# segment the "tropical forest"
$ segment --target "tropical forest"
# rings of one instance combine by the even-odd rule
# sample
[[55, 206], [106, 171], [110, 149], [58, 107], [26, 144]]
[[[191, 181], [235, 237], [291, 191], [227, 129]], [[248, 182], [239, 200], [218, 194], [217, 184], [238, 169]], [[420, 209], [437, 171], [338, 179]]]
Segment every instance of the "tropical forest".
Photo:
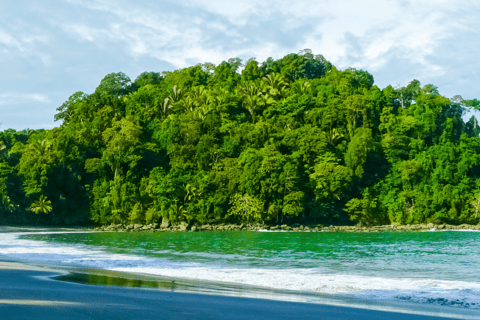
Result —
[[306, 49], [277, 60], [270, 58], [263, 62], [233, 58], [218, 64], [204, 63], [170, 72], [144, 72], [133, 81], [122, 72], [106, 74], [93, 93], [75, 92], [59, 107], [55, 116], [58, 126], [52, 129], [26, 130], [3, 129], [0, 133], [0, 223], [25, 224], [146, 224], [162, 222], [200, 224], [223, 220], [239, 223], [300, 221], [307, 220], [322, 223], [380, 225], [384, 224], [453, 223], [478, 223], [480, 216], [480, 128], [475, 116], [464, 122], [466, 112], [480, 110], [480, 100], [442, 97], [436, 86], [413, 80], [406, 86], [376, 87], [373, 74], [353, 68], [339, 70], [323, 57]]

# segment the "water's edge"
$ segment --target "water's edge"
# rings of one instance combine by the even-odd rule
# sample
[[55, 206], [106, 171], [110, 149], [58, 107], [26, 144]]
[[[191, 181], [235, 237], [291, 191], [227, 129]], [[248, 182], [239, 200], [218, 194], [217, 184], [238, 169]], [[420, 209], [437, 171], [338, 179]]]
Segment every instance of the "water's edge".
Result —
[[[159, 276], [148, 274], [113, 271], [109, 270], [72, 266], [64, 264], [53, 264], [35, 261], [15, 259], [0, 255], [0, 261], [21, 263], [58, 271], [57, 275], [50, 277], [54, 281], [66, 281], [84, 285], [105, 285], [131, 287], [149, 290], [157, 290], [189, 293], [218, 295], [264, 299], [321, 304], [377, 310], [436, 316], [441, 316], [449, 318], [468, 319], [478, 319], [478, 310], [461, 309], [444, 306], [426, 305], [404, 301], [379, 300], [363, 299], [352, 295], [338, 294], [327, 294], [311, 292], [305, 292], [290, 290], [281, 290], [236, 283], [219, 282]], [[32, 230], [22, 230], [21, 234], [30, 234]], [[52, 233], [53, 229], [46, 231], [42, 228], [41, 232]], [[70, 232], [73, 230], [61, 230], [60, 233]], [[76, 232], [86, 232], [77, 230]]]

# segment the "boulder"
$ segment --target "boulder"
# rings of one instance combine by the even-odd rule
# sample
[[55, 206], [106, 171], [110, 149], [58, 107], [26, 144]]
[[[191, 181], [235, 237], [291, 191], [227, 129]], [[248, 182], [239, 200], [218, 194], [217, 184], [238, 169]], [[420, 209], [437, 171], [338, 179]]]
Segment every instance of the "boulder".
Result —
[[171, 226], [170, 222], [168, 220], [164, 219], [163, 219], [161, 224], [160, 227], [163, 228], [167, 228]]
[[189, 228], [189, 227], [188, 223], [184, 222], [182, 222], [176, 227], [178, 227], [178, 231], [182, 231], [184, 232], [188, 230]]

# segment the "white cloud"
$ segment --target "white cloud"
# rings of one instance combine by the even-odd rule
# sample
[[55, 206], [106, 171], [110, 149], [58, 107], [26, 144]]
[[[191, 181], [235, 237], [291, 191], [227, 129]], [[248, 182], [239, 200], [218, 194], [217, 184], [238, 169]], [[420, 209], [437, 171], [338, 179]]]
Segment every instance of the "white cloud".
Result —
[[44, 44], [48, 42], [48, 37], [44, 35], [38, 34], [33, 33], [35, 32], [27, 33], [23, 31], [19, 31], [18, 29], [23, 29], [25, 26], [22, 22], [19, 27], [11, 27], [12, 31], [8, 32], [4, 29], [0, 28], [0, 45], [3, 44], [9, 49], [5, 50], [1, 50], [5, 53], [13, 52], [17, 54], [30, 61], [35, 61], [39, 60], [43, 62], [44, 65], [48, 65], [50, 62], [50, 57], [47, 53], [36, 50], [36, 46], [40, 43]]
[[3, 30], [0, 29], [0, 42], [9, 47], [14, 47], [20, 49], [21, 49], [20, 43], [15, 39], [14, 38], [14, 37], [7, 33]]
[[[360, 67], [374, 71], [384, 67], [388, 60], [383, 55], [392, 49], [401, 47], [407, 58], [423, 66], [423, 73], [440, 77], [444, 72], [442, 67], [427, 58], [434, 53], [439, 43], [459, 30], [469, 28], [461, 21], [448, 18], [463, 6], [472, 5], [473, 1], [433, 1], [429, 0], [417, 1], [378, 1], [374, 0], [362, 1], [354, 0], [313, 2], [309, 1], [297, 1], [292, 5], [292, 1], [265, 1], [261, 2], [250, 0], [240, 2], [213, 0], [190, 0], [174, 7], [176, 11], [161, 12], [161, 6], [156, 6], [156, 10], [149, 11], [147, 7], [129, 7], [125, 2], [111, 1], [93, 1], [81, 3], [92, 9], [111, 13], [118, 18], [117, 23], [106, 30], [96, 30], [97, 34], [109, 35], [110, 39], [125, 42], [133, 56], [145, 54], [160, 58], [180, 67], [189, 66], [191, 60], [220, 62], [231, 57], [257, 52], [256, 56], [261, 60], [271, 56], [279, 58], [293, 49], [286, 43], [276, 43], [267, 39], [259, 43], [252, 42], [251, 47], [239, 49], [231, 45], [236, 41], [245, 42], [255, 38], [254, 34], [242, 34], [241, 28], [256, 20], [267, 19], [271, 15], [279, 15], [275, 21], [279, 31], [300, 26], [305, 19], [312, 19], [310, 31], [300, 49], [308, 47], [325, 56], [341, 67]], [[223, 44], [211, 49], [206, 42], [213, 31], [217, 32], [216, 36], [223, 37]], [[351, 41], [357, 38], [357, 51], [352, 54]], [[215, 14], [214, 20], [209, 20], [209, 16], [203, 13]], [[197, 14], [192, 16], [187, 10], [194, 10]], [[91, 29], [87, 39], [93, 39]]]
[[[476, 57], [480, 43], [477, 33], [480, 26], [480, 2], [473, 0], [328, 0], [317, 1], [305, 0], [289, 1], [285, 0], [245, 1], [211, 0], [158, 1], [150, 0], [136, 2], [125, 0], [74, 0], [56, 1], [46, 0], [40, 5], [6, 5], [0, 23], [0, 59], [10, 62], [2, 66], [0, 77], [3, 92], [14, 92], [10, 95], [0, 94], [0, 104], [33, 105], [40, 102], [44, 108], [51, 97], [52, 110], [76, 90], [89, 90], [97, 85], [103, 75], [109, 72], [139, 73], [147, 69], [161, 71], [185, 67], [201, 62], [212, 62], [216, 64], [233, 57], [247, 58], [254, 57], [260, 62], [271, 56], [276, 59], [308, 47], [316, 54], [322, 54], [339, 68], [356, 67], [370, 71], [380, 86], [407, 82], [415, 78], [425, 83], [439, 84], [449, 92], [473, 98], [477, 91], [480, 63]], [[52, 83], [56, 96], [49, 92], [43, 83]], [[37, 92], [40, 96], [16, 94], [24, 90], [28, 92]]]
[[47, 103], [51, 101], [50, 100], [48, 96], [43, 94], [33, 93], [10, 93], [6, 94], [0, 94], [0, 105], [4, 105], [6, 104], [13, 105], [23, 103], [27, 101], [31, 101], [43, 103]]

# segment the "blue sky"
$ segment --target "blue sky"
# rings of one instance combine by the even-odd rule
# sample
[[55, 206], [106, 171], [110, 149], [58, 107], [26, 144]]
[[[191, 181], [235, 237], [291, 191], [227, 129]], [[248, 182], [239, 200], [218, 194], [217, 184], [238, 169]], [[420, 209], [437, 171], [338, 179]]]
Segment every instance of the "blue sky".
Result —
[[405, 85], [413, 79], [436, 85], [442, 95], [449, 97], [459, 94], [466, 99], [479, 98], [480, 64], [478, 53], [480, 46], [480, 2], [471, 0], [319, 0], [315, 1], [247, 0], [240, 1], [218, 0], [151, 1], [101, 0], [17, 0], [0, 2], [0, 129], [51, 128], [60, 125], [52, 120], [56, 110], [76, 90], [91, 94], [105, 75], [112, 72], [124, 72], [133, 80], [143, 71], [167, 71], [205, 62], [219, 63], [233, 57], [240, 57], [245, 61], [253, 56], [262, 61], [271, 56], [276, 59], [306, 48], [312, 49], [314, 54], [322, 54], [340, 69], [351, 67], [367, 70], [374, 75], [376, 83], [381, 89], [388, 85]]

